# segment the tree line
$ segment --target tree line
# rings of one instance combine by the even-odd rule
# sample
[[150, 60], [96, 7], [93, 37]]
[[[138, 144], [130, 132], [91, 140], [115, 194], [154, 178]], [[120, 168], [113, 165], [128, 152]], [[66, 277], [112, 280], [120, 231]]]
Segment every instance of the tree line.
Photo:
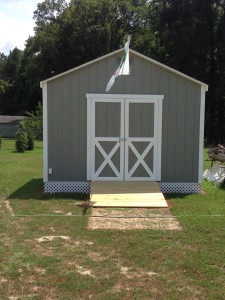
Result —
[[131, 48], [199, 80], [209, 84], [209, 90], [206, 97], [205, 130], [205, 138], [207, 143], [225, 143], [225, 0], [74, 0], [68, 1], [62, 0], [46, 0], [39, 3], [34, 13], [35, 24], [35, 34], [27, 39], [24, 51], [15, 48], [7, 55], [0, 53], [0, 114], [22, 114], [26, 111], [34, 110], [41, 98], [40, 81], [113, 51], [123, 46], [128, 33], [132, 35]]

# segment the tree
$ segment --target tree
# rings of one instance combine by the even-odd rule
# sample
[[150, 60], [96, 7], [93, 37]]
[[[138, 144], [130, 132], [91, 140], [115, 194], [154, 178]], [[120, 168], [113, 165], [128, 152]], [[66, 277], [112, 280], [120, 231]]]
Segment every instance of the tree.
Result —
[[27, 118], [25, 118], [22, 122], [25, 129], [27, 133], [31, 136], [33, 135], [36, 139], [42, 140], [43, 138], [43, 109], [41, 103], [42, 102], [38, 102], [35, 113], [33, 111], [31, 112], [26, 112]]
[[27, 40], [25, 50], [19, 68], [19, 75], [17, 79], [17, 102], [22, 102], [22, 106], [30, 111], [35, 109], [37, 103], [41, 96], [41, 92], [39, 82], [45, 79], [108, 53], [121, 47], [124, 43], [128, 33], [133, 32], [140, 22], [140, 16], [139, 12], [144, 9], [144, 5], [146, 5], [146, 0], [79, 0], [72, 0], [68, 6], [65, 1], [46, 0], [42, 3], [38, 4], [38, 7], [34, 14], [34, 18], [36, 22], [35, 35]]
[[18, 48], [14, 48], [9, 54], [10, 55], [6, 56], [3, 54], [0, 55], [0, 101], [1, 113], [4, 114], [12, 114], [17, 112], [19, 107], [19, 105], [16, 101], [16, 90], [15, 85], [17, 81], [18, 74], [18, 70], [22, 53]]
[[12, 85], [9, 84], [9, 83], [2, 79], [0, 79], [0, 96], [5, 94], [6, 92]]

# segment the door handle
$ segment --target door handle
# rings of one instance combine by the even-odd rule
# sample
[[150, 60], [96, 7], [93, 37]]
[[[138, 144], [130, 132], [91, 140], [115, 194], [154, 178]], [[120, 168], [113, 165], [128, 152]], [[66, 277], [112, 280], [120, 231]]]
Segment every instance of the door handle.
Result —
[[127, 138], [119, 138], [119, 142], [123, 141], [127, 141]]

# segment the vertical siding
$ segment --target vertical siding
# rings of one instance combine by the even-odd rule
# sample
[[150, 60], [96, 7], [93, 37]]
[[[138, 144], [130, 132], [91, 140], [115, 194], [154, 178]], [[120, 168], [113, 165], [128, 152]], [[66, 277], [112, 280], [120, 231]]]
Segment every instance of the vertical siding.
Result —
[[[87, 107], [86, 94], [88, 89], [89, 79], [89, 74], [86, 69], [81, 69], [80, 72], [80, 95], [79, 102], [80, 100], [79, 113], [80, 117], [79, 130], [79, 137], [80, 135], [79, 142], [80, 154], [79, 175], [79, 180], [86, 180], [86, 171], [87, 167], [86, 163], [87, 159]], [[73, 158], [76, 159], [78, 158]]]
[[169, 97], [169, 72], [164, 70], [163, 69], [160, 81], [160, 93], [164, 95], [163, 106], [162, 111], [163, 109], [162, 116], [162, 145], [161, 149], [162, 153], [161, 170], [162, 178], [163, 181], [169, 180], [167, 176], [168, 170], [167, 161], [168, 163], [168, 141], [169, 143], [168, 136], [168, 124], [169, 126], [168, 117]]
[[185, 104], [187, 100], [186, 95], [186, 80], [183, 80], [185, 79], [179, 77], [178, 80], [177, 85], [178, 83], [177, 92], [177, 100], [178, 98], [177, 105], [176, 127], [176, 139], [177, 137], [176, 147], [175, 151], [176, 151], [175, 172], [176, 179], [177, 178], [181, 178], [181, 180], [185, 180], [184, 173], [184, 165], [185, 143], [185, 124], [187, 116], [186, 116], [185, 112], [186, 108]]
[[[130, 56], [134, 63], [130, 67], [130, 76], [119, 76], [110, 92], [112, 94], [157, 94], [164, 95], [163, 106], [162, 145], [162, 181], [176, 181], [180, 182], [197, 181], [198, 175], [199, 120], [200, 110], [200, 86], [173, 73], [133, 55]], [[99, 93], [104, 94], [106, 85], [116, 68], [118, 54], [84, 68], [49, 82], [48, 87], [48, 147], [49, 167], [53, 167], [53, 175], [49, 175], [49, 180], [86, 180], [87, 132], [87, 106], [86, 93]], [[103, 115], [111, 115], [105, 106], [105, 112], [101, 111]]]
[[168, 116], [167, 123], [167, 137], [166, 135], [167, 142], [166, 140], [167, 148], [167, 155], [168, 159], [166, 159], [166, 169], [170, 171], [168, 173], [167, 171], [166, 180], [175, 180], [175, 175], [176, 169], [175, 171], [176, 151], [177, 136], [176, 133], [176, 127], [177, 101], [178, 103], [177, 94], [177, 76], [173, 74], [170, 74], [169, 79], [168, 95], [169, 103], [167, 112]]
[[70, 166], [71, 158], [71, 138], [70, 140], [71, 132], [71, 113], [70, 115], [71, 107], [71, 95], [70, 76], [66, 76], [62, 78], [61, 82], [62, 98], [61, 113], [62, 117], [61, 130], [61, 136], [62, 146], [61, 155], [62, 177], [66, 179], [65, 180], [69, 181], [71, 177], [71, 170]]
[[80, 156], [81, 155], [80, 150], [80, 123], [82, 119], [80, 116], [80, 76], [79, 72], [75, 72], [70, 75], [71, 86], [70, 84], [71, 91], [70, 96], [71, 94], [71, 101], [70, 120], [70, 124], [71, 128], [70, 131], [71, 149], [71, 153], [70, 172], [71, 176], [70, 180], [79, 180]]

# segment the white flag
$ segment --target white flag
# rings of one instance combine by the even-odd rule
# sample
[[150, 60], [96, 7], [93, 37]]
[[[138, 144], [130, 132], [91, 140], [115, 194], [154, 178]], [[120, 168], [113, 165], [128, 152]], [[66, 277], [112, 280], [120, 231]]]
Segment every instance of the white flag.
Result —
[[106, 87], [106, 92], [108, 92], [111, 88], [115, 82], [115, 79], [120, 75], [128, 75], [130, 74], [129, 67], [129, 50], [130, 36], [128, 36], [128, 38], [124, 48], [125, 48], [125, 52], [124, 56], [123, 56], [119, 66], [112, 76], [108, 83]]

